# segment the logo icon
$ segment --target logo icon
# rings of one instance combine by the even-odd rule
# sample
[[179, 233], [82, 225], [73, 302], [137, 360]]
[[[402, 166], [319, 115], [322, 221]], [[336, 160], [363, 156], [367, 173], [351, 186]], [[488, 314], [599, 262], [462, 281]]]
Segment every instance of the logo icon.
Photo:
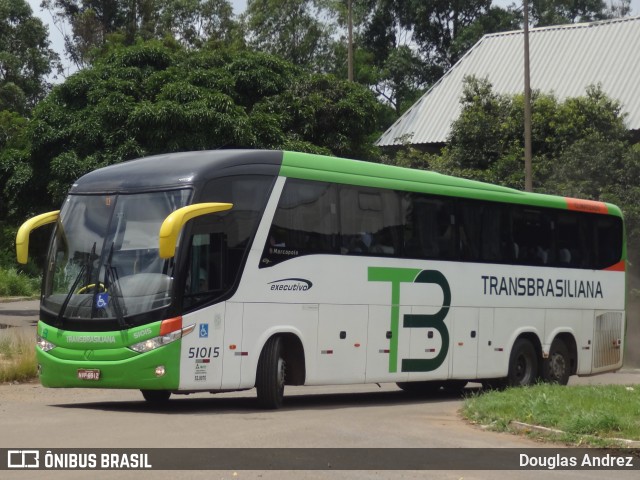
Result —
[[300, 278], [287, 278], [273, 281], [268, 283], [270, 286], [270, 290], [286, 291], [303, 292], [309, 290], [313, 286], [312, 282], [306, 279]]
[[96, 308], [100, 309], [104, 309], [108, 306], [109, 298], [109, 294], [105, 292], [101, 293], [98, 293], [95, 300]]
[[30, 468], [39, 468], [39, 450], [8, 450], [7, 455], [7, 464], [8, 468], [23, 468], [21, 469]]
[[208, 338], [208, 327], [209, 327], [207, 323], [205, 323], [199, 325], [199, 337], [202, 338]]
[[430, 359], [418, 359], [406, 358], [401, 360], [401, 372], [427, 372], [435, 370], [443, 364], [449, 350], [449, 331], [444, 321], [449, 312], [449, 308], [451, 304], [451, 291], [447, 278], [438, 270], [424, 270], [403, 268], [369, 267], [368, 272], [368, 281], [390, 282], [391, 290], [390, 328], [392, 333], [390, 340], [389, 365], [389, 372], [393, 373], [397, 372], [398, 348], [398, 333], [400, 326], [400, 287], [402, 283], [437, 284], [443, 291], [443, 303], [439, 311], [433, 314], [404, 314], [402, 320], [402, 328], [415, 328], [434, 329], [440, 334], [442, 341], [441, 348], [435, 357]]

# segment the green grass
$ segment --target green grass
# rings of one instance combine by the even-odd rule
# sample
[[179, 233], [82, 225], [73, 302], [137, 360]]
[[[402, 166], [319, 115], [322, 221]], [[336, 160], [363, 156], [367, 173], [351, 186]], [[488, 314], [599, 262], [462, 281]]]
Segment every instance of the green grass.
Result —
[[15, 328], [0, 331], [0, 383], [11, 382], [21, 382], [31, 380], [37, 376], [37, 364], [35, 352], [35, 340], [33, 332]]
[[[578, 445], [617, 446], [615, 439], [626, 439], [640, 441], [640, 386], [566, 386], [541, 384], [530, 387], [484, 392], [470, 396], [465, 401], [462, 413], [468, 420], [501, 431], [513, 430], [511, 422], [515, 421], [560, 430], [565, 433], [547, 435], [552, 440]], [[538, 431], [531, 431], [531, 435], [539, 435]]]
[[0, 297], [15, 296], [24, 296], [28, 297], [35, 296], [39, 293], [40, 287], [40, 280], [36, 278], [31, 277], [12, 268], [0, 268]]

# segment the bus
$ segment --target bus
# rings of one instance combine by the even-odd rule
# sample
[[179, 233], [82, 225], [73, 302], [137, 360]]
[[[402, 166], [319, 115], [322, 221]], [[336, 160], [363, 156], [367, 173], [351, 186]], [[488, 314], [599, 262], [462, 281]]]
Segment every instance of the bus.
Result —
[[502, 386], [522, 386], [542, 381], [566, 384], [571, 375], [588, 375], [620, 369], [624, 358], [626, 233], [620, 208], [607, 203], [531, 193], [426, 171], [289, 151], [229, 150], [173, 153], [128, 161], [89, 172], [73, 183], [60, 210], [27, 219], [16, 235], [17, 261], [27, 262], [30, 231], [54, 222], [43, 278], [36, 350], [40, 382], [46, 387], [138, 389], [149, 402], [163, 402], [173, 394], [236, 391], [256, 388], [258, 401], [265, 409], [282, 407], [285, 385], [322, 385], [390, 382], [413, 394], [462, 388], [470, 381]]

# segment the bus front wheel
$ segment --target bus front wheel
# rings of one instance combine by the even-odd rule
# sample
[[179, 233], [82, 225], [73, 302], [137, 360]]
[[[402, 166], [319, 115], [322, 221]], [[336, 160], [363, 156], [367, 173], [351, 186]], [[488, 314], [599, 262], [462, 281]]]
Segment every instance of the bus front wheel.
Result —
[[167, 402], [170, 398], [171, 392], [166, 390], [141, 390], [142, 395], [147, 402], [155, 404], [159, 404]]
[[277, 409], [281, 407], [283, 403], [286, 368], [286, 363], [282, 354], [282, 339], [279, 337], [273, 337], [268, 340], [263, 349], [260, 356], [256, 378], [256, 385], [258, 401], [263, 408], [270, 409]]
[[507, 385], [511, 387], [532, 385], [535, 381], [538, 374], [538, 357], [535, 349], [532, 343], [528, 340], [524, 338], [520, 338], [515, 342], [510, 355], [508, 375], [507, 378]]
[[571, 361], [568, 349], [563, 340], [557, 338], [552, 342], [548, 358], [543, 360], [542, 369], [542, 378], [545, 382], [563, 385], [567, 384], [571, 373], [570, 368]]

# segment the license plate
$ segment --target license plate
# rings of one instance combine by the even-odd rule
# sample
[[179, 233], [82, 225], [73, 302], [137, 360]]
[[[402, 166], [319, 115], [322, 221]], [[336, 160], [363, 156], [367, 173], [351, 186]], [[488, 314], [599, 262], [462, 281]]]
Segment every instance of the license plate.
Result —
[[77, 372], [77, 378], [81, 380], [99, 380], [100, 378], [100, 370], [96, 369], [79, 369]]

